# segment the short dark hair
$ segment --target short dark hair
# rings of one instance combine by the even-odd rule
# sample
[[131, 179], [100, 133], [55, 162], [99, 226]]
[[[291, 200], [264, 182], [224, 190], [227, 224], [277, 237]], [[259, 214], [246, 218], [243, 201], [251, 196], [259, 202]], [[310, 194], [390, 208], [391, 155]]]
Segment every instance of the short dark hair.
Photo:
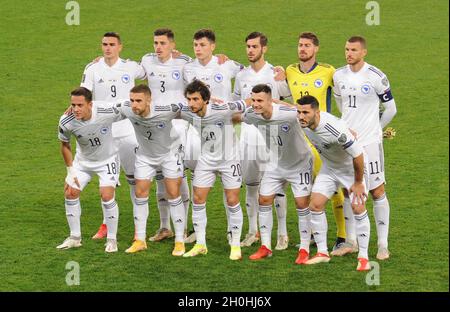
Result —
[[260, 39], [260, 43], [262, 47], [267, 46], [268, 42], [268, 39], [266, 35], [260, 32], [252, 32], [245, 38], [245, 42], [246, 42], [251, 39], [261, 38]]
[[108, 32], [104, 34], [103, 37], [112, 37], [117, 38], [119, 43], [121, 43], [121, 39], [119, 34], [116, 32]]
[[297, 103], [299, 105], [312, 105], [310, 106], [314, 109], [318, 109], [319, 107], [319, 103], [317, 99], [313, 96], [309, 95], [304, 95], [306, 96], [302, 96], [299, 100], [298, 98]]
[[201, 96], [204, 101], [209, 101], [211, 96], [211, 94], [209, 88], [202, 81], [195, 79], [192, 82], [187, 85], [184, 91], [184, 95], [186, 98], [188, 94], [192, 94], [196, 92], [199, 92]]
[[172, 30], [167, 28], [159, 28], [154, 31], [154, 36], [167, 36], [168, 39], [173, 40], [174, 40], [174, 34]]
[[299, 35], [299, 39], [304, 38], [304, 39], [308, 39], [312, 40], [312, 41], [315, 46], [319, 46], [319, 40], [317, 36], [312, 32], [303, 32]]
[[149, 87], [147, 85], [143, 84], [141, 84], [134, 86], [130, 91], [130, 93], [143, 93], [149, 96], [151, 96], [151, 91]]
[[206, 37], [211, 43], [215, 43], [216, 39], [214, 31], [210, 29], [199, 29], [194, 35], [194, 40], [198, 40], [203, 38]]
[[346, 41], [352, 43], [359, 42], [362, 46], [365, 49], [367, 45], [366, 43], [366, 39], [364, 37], [360, 36], [353, 36], [351, 37]]
[[266, 84], [257, 84], [259, 85], [255, 85], [252, 89], [252, 93], [259, 93], [263, 92], [270, 95], [272, 94], [272, 91], [270, 86]]
[[88, 89], [84, 87], [79, 87], [71, 91], [70, 95], [73, 96], [83, 96], [87, 102], [91, 102], [92, 100], [92, 92]]

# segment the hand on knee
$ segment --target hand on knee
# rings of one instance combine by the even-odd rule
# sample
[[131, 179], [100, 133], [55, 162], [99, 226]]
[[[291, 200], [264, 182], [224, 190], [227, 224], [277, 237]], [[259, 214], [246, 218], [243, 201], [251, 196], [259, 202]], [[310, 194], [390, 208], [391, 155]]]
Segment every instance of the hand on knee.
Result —
[[69, 186], [65, 189], [65, 198], [71, 200], [79, 198], [80, 194], [80, 191], [76, 189]]

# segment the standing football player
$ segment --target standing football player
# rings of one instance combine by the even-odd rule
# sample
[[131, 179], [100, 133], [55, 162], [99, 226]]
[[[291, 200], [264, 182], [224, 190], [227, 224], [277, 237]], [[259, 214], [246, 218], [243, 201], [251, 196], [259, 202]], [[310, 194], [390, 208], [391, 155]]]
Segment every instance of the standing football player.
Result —
[[201, 153], [195, 168], [193, 184], [194, 189], [192, 218], [197, 240], [193, 248], [182, 257], [191, 257], [207, 254], [208, 250], [206, 244], [206, 227], [207, 223], [206, 202], [208, 195], [215, 182], [216, 175], [220, 174], [225, 194], [231, 232], [231, 247], [229, 259], [234, 260], [242, 259], [240, 244], [243, 218], [239, 195], [242, 179], [237, 138], [234, 131], [232, 118], [235, 113], [243, 112], [246, 106], [244, 101], [229, 102], [221, 104], [210, 101], [210, 90], [204, 83], [198, 80], [194, 80], [186, 86], [185, 94], [188, 104], [183, 107], [181, 117], [196, 127], [201, 137]]
[[[146, 77], [148, 81], [148, 85], [151, 91], [153, 100], [160, 100], [168, 104], [184, 101], [184, 92], [183, 69], [184, 65], [192, 60], [190, 57], [183, 54], [173, 58], [173, 54], [175, 47], [175, 36], [172, 30], [164, 28], [154, 30], [153, 42], [154, 52], [147, 54], [142, 58], [141, 63], [146, 73]], [[155, 235], [150, 237], [149, 240], [157, 242], [173, 236], [170, 221], [170, 211], [165, 188], [164, 177], [160, 171], [155, 177], [156, 183], [157, 204], [160, 215], [160, 226]], [[175, 130], [176, 129], [184, 149], [186, 145], [186, 135], [188, 128], [188, 123], [180, 119], [175, 119], [171, 121]], [[186, 221], [189, 209], [189, 189], [186, 176], [184, 175], [181, 186], [181, 196], [185, 209]]]
[[[249, 230], [240, 246], [250, 246], [259, 240], [259, 234], [257, 225], [258, 213], [258, 207], [259, 187], [263, 169], [261, 162], [264, 162], [265, 156], [265, 144], [264, 139], [254, 125], [245, 123], [241, 123], [240, 149], [243, 181], [246, 185], [246, 206], [249, 223]], [[274, 78], [278, 73], [272, 65], [265, 60], [264, 56], [267, 51], [268, 38], [263, 33], [257, 32], [252, 32], [245, 39], [247, 56], [250, 66], [246, 67], [236, 75], [234, 87], [234, 96], [238, 99], [244, 100], [250, 98], [253, 87], [259, 84], [267, 84], [272, 90], [271, 94], [274, 99], [286, 98], [290, 96], [290, 92], [287, 84], [285, 80], [278, 81]], [[282, 188], [275, 196], [274, 202], [275, 204], [278, 222], [277, 234], [277, 244], [275, 249], [280, 250], [285, 250], [288, 246], [288, 239], [286, 222], [287, 208], [287, 200]]]
[[258, 214], [261, 237], [261, 246], [258, 251], [250, 256], [251, 261], [272, 256], [271, 243], [271, 235], [273, 223], [272, 205], [276, 194], [280, 192], [286, 183], [290, 183], [296, 204], [298, 219], [298, 227], [301, 240], [301, 244], [296, 261], [297, 264], [303, 264], [308, 260], [309, 256], [310, 235], [311, 231], [310, 224], [309, 198], [312, 185], [312, 155], [304, 134], [297, 120], [297, 111], [294, 107], [273, 103], [273, 97], [270, 86], [264, 84], [258, 84], [252, 88], [251, 102], [253, 107], [247, 109], [242, 119], [245, 123], [253, 124], [264, 138], [267, 152], [270, 156], [262, 177], [259, 193], [259, 209]]
[[[129, 98], [129, 90], [134, 87], [136, 79], [145, 79], [145, 74], [144, 69], [136, 62], [120, 58], [120, 53], [123, 48], [120, 35], [114, 32], [109, 32], [104, 34], [102, 41], [102, 45], [103, 57], [87, 65], [84, 71], [82, 79], [81, 86], [86, 88], [92, 92], [94, 101], [102, 101], [115, 102]], [[135, 185], [134, 174], [135, 152], [137, 148], [137, 143], [133, 128], [128, 120], [123, 120], [113, 124], [113, 130], [114, 144], [119, 154], [119, 161], [130, 187], [130, 196], [134, 209], [136, 205], [135, 200]], [[103, 222], [97, 232], [92, 238], [95, 239], [101, 239], [107, 236], [107, 228], [104, 217]], [[103, 213], [105, 217], [105, 211]]]
[[[60, 250], [81, 247], [81, 228], [80, 224], [81, 208], [79, 197], [81, 192], [90, 181], [93, 175], [98, 175], [99, 181], [101, 203], [105, 216], [107, 227], [107, 233], [106, 252], [117, 252], [117, 233], [119, 210], [115, 197], [115, 189], [119, 176], [119, 171], [117, 153], [113, 145], [112, 129], [112, 123], [119, 120], [112, 110], [111, 105], [108, 106], [106, 102], [92, 102], [92, 93], [84, 87], [79, 87], [71, 92], [71, 112], [62, 116], [59, 123], [59, 138], [61, 142], [61, 152], [67, 168], [67, 174], [64, 187], [66, 216], [70, 230], [70, 236], [61, 244], [56, 247]], [[73, 159], [70, 141], [72, 134], [76, 139], [77, 144], [75, 156]]]
[[319, 103], [315, 97], [306, 95], [297, 101], [298, 106], [299, 120], [301, 125], [309, 139], [319, 152], [323, 162], [320, 170], [314, 182], [310, 203], [311, 217], [311, 226], [317, 246], [317, 255], [303, 263], [307, 265], [330, 262], [327, 245], [327, 232], [328, 228], [325, 207], [328, 200], [340, 186], [344, 186], [346, 199], [351, 198], [352, 212], [351, 218], [355, 220], [356, 227], [355, 231], [358, 241], [359, 249], [357, 271], [364, 271], [370, 270], [368, 254], [368, 247], [370, 239], [370, 221], [365, 207], [367, 178], [365, 163], [364, 150], [349, 130], [345, 122], [328, 113], [319, 110]]
[[[384, 155], [382, 139], [382, 129], [389, 124], [395, 115], [397, 110], [388, 79], [384, 73], [377, 68], [365, 62], [364, 58], [367, 54], [366, 40], [359, 36], [353, 36], [347, 40], [345, 47], [345, 54], [347, 65], [336, 70], [334, 77], [334, 94], [343, 119], [351, 129], [355, 131], [360, 145], [363, 146], [368, 158], [369, 184], [368, 186], [373, 200], [375, 221], [377, 230], [378, 246], [377, 259], [384, 260], [389, 258], [388, 239], [390, 206], [385, 191]], [[346, 227], [351, 230], [349, 239], [353, 239], [354, 226], [351, 224]], [[383, 114], [379, 116], [380, 102], [384, 109]], [[351, 240], [350, 245], [355, 243]]]
[[[321, 111], [331, 112], [331, 104], [334, 67], [325, 63], [319, 63], [317, 60], [317, 55], [319, 51], [319, 39], [313, 32], [304, 32], [300, 34], [298, 42], [298, 53], [299, 63], [289, 65], [286, 69], [286, 76], [292, 95], [294, 103], [300, 98], [305, 95], [311, 95], [318, 99]], [[343, 210], [344, 196], [340, 188], [331, 200], [332, 206], [337, 228], [337, 236], [332, 253], [336, 250], [342, 247], [346, 237], [345, 228], [345, 222]], [[314, 177], [319, 172], [321, 165], [321, 160], [315, 148], [311, 146], [314, 157]]]
[[[206, 84], [210, 91], [212, 97], [226, 102], [232, 100], [232, 80], [244, 66], [231, 60], [227, 60], [223, 64], [218, 56], [213, 55], [216, 45], [216, 37], [214, 32], [209, 29], [200, 29], [194, 34], [193, 41], [193, 47], [196, 58], [191, 62], [185, 65], [183, 69], [183, 76], [186, 84], [195, 80], [199, 80]], [[198, 146], [199, 142], [198, 138], [199, 134], [196, 133], [194, 127], [190, 127], [187, 139], [187, 155], [192, 154], [197, 154]], [[193, 162], [188, 160], [187, 165], [191, 170], [195, 170], [197, 162], [194, 158]], [[227, 229], [227, 237], [230, 242], [231, 234], [230, 222], [228, 220]], [[228, 210], [224, 192], [223, 200], [228, 219]]]

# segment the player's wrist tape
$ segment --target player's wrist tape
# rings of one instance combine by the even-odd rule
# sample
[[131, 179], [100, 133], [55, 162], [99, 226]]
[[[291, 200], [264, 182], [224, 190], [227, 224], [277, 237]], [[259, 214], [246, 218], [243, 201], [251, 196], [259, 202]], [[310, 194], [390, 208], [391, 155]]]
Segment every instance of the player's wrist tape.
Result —
[[67, 171], [67, 175], [65, 180], [67, 184], [72, 183], [74, 183], [74, 179], [76, 178], [76, 172], [72, 165], [68, 167], [66, 167]]

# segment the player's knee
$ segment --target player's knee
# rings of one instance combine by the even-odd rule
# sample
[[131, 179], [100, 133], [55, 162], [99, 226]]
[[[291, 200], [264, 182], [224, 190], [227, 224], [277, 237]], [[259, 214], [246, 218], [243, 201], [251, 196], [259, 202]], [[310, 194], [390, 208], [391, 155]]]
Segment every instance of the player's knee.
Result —
[[371, 194], [373, 199], [376, 200], [382, 198], [384, 195], [385, 197], [385, 191], [384, 184], [381, 184], [381, 185], [374, 189], [370, 191]]
[[80, 194], [80, 191], [76, 189], [69, 186], [68, 186], [66, 190], [65, 191], [65, 198], [68, 199], [75, 199], [79, 198]]
[[167, 199], [174, 199], [179, 197], [180, 195], [180, 188], [177, 186], [171, 186], [166, 189]]
[[273, 202], [273, 198], [268, 196], [260, 196], [259, 199], [259, 205], [266, 206], [271, 206]]
[[196, 194], [194, 193], [193, 199], [193, 203], [197, 205], [200, 205], [205, 203], [206, 201], [206, 199], [202, 196], [198, 194]]
[[148, 195], [149, 191], [145, 189], [137, 187], [135, 190], [135, 194], [137, 198], [144, 198], [148, 197]]
[[239, 205], [239, 197], [235, 196], [232, 196], [227, 198], [227, 205], [233, 207], [237, 205], [238, 203]]
[[115, 195], [115, 193], [114, 192], [106, 191], [105, 192], [101, 192], [101, 198], [103, 202], [108, 202], [114, 199]]
[[321, 205], [323, 204], [316, 202], [318, 201], [311, 200], [310, 204], [309, 202], [309, 207], [311, 211], [318, 212], [320, 212], [324, 210], [324, 205]]
[[309, 197], [305, 198], [299, 198], [295, 200], [296, 204], [296, 207], [299, 209], [304, 209], [309, 207], [310, 202]]

